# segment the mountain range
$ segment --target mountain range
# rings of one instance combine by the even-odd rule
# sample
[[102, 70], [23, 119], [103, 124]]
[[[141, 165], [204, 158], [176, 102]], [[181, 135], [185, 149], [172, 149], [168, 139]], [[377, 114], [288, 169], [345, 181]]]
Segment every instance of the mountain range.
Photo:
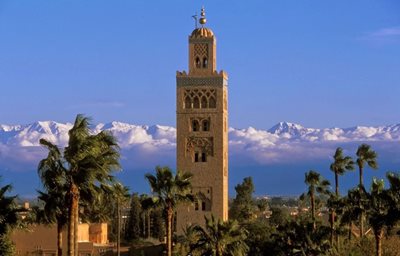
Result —
[[[368, 143], [378, 152], [380, 167], [385, 170], [400, 170], [400, 124], [381, 126], [357, 126], [349, 128], [308, 128], [298, 124], [287, 122], [281, 122], [269, 129], [258, 129], [251, 127], [243, 129], [229, 128], [229, 159], [230, 181], [231, 190], [244, 176], [253, 175], [256, 185], [259, 183], [259, 194], [270, 193], [296, 193], [303, 187], [302, 182], [304, 173], [309, 168], [320, 170], [325, 177], [330, 175], [329, 166], [336, 147], [342, 147], [346, 154], [355, 157], [356, 148], [362, 143]], [[121, 163], [124, 171], [119, 175], [139, 190], [146, 185], [142, 175], [158, 165], [164, 165], [175, 166], [176, 152], [176, 128], [170, 126], [156, 125], [137, 125], [114, 121], [109, 123], [100, 123], [91, 126], [92, 133], [96, 133], [102, 130], [109, 130], [117, 137], [121, 150]], [[26, 192], [32, 191], [40, 184], [37, 179], [36, 170], [38, 162], [46, 156], [46, 150], [38, 144], [40, 139], [44, 138], [62, 147], [66, 146], [68, 139], [68, 130], [74, 126], [70, 123], [62, 123], [51, 121], [39, 121], [31, 124], [19, 125], [0, 125], [0, 176], [14, 183], [19, 187], [26, 187], [24, 179], [35, 180], [36, 185]], [[291, 185], [283, 186], [279, 183], [286, 179]], [[375, 173], [366, 172], [367, 178]], [[378, 176], [383, 177], [385, 172], [381, 172]]]
[[[359, 126], [348, 128], [306, 128], [301, 125], [287, 122], [281, 122], [267, 130], [258, 130], [252, 127], [245, 129], [241, 129], [229, 128], [229, 135], [230, 143], [234, 145], [251, 141], [258, 141], [265, 146], [270, 145], [272, 146], [280, 142], [293, 141], [315, 142], [332, 141], [342, 142], [359, 141], [400, 141], [400, 124], [372, 127], [374, 126]], [[68, 130], [72, 128], [72, 123], [60, 123], [52, 121], [39, 121], [34, 123], [25, 125], [0, 125], [0, 143], [7, 146], [22, 147], [39, 146], [39, 139], [44, 138], [54, 143], [62, 146], [66, 145], [68, 138]], [[91, 128], [94, 133], [104, 130], [109, 130], [116, 136], [120, 144], [121, 148], [128, 148], [135, 144], [170, 145], [175, 145], [176, 135], [176, 130], [174, 127], [158, 125], [137, 125], [113, 121], [109, 123], [93, 125]]]

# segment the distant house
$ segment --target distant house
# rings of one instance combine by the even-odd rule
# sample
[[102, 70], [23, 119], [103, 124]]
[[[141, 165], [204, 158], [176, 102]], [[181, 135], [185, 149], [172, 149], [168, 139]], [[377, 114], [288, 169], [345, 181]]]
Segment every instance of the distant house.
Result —
[[[57, 248], [57, 230], [56, 226], [36, 225], [32, 225], [26, 230], [17, 230], [13, 232], [12, 239], [16, 248], [16, 255], [26, 256], [25, 255], [55, 256]], [[78, 229], [78, 245], [79, 255], [86, 256], [108, 255], [107, 252], [111, 252], [113, 247], [112, 245], [108, 244], [107, 235], [107, 223], [100, 223], [98, 224], [79, 224]], [[67, 229], [63, 233], [63, 255], [67, 255]]]

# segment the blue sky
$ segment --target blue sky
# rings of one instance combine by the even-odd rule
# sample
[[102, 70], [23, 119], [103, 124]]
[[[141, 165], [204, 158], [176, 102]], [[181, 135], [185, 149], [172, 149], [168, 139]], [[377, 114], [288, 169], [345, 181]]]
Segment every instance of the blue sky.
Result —
[[281, 121], [297, 122], [310, 127], [322, 127], [390, 124], [399, 122], [400, 68], [400, 1], [394, 0], [368, 1], [364, 0], [314, 1], [267, 1], [263, 0], [243, 1], [77, 1], [52, 1], [48, 0], [22, 1], [0, 0], [0, 124], [30, 123], [39, 120], [72, 121], [77, 113], [84, 113], [93, 117], [96, 122], [121, 121], [140, 124], [154, 124], [175, 125], [175, 71], [187, 69], [187, 38], [194, 26], [191, 16], [205, 4], [209, 26], [217, 36], [218, 47], [217, 58], [218, 68], [229, 72], [230, 113], [230, 126], [237, 127], [253, 126], [266, 129]]
[[[400, 123], [400, 0], [334, 0], [320, 1], [298, 0], [205, 1], [183, 0], [178, 1], [130, 0], [109, 1], [101, 0], [0, 0], [0, 124], [26, 124], [41, 120], [52, 120], [60, 122], [72, 122], [78, 112], [93, 117], [95, 123], [115, 120], [135, 124], [158, 124], [175, 126], [176, 71], [187, 70], [188, 36], [194, 28], [193, 14], [205, 6], [209, 26], [217, 36], [217, 66], [229, 73], [229, 118], [231, 127], [244, 128], [251, 126], [265, 130], [282, 121], [296, 122], [306, 127], [350, 127], [358, 125], [374, 126]], [[332, 178], [328, 167], [334, 151], [333, 146], [328, 156], [322, 160], [305, 162], [292, 165], [270, 165], [248, 160], [240, 165], [233, 160], [230, 169], [230, 190], [247, 175], [253, 175], [259, 194], [298, 194], [304, 187], [302, 182], [304, 174], [310, 168], [320, 170], [325, 177]], [[14, 183], [17, 193], [32, 194], [39, 185], [35, 162], [20, 172], [0, 166], [0, 174], [5, 182]], [[380, 177], [388, 170], [398, 170], [398, 142], [379, 147], [382, 157]], [[134, 190], [142, 191], [148, 187], [142, 175], [158, 163], [154, 163], [120, 174]], [[344, 178], [345, 185], [350, 188], [356, 179], [354, 173]], [[366, 182], [376, 173], [367, 171]], [[168, 164], [173, 165], [175, 157], [170, 157]], [[348, 152], [355, 152], [353, 144]]]

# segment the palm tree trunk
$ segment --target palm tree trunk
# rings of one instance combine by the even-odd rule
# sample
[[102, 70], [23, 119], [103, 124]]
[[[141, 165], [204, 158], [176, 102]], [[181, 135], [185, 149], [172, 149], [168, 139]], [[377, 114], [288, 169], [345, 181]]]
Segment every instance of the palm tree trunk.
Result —
[[62, 222], [57, 222], [57, 256], [62, 256], [62, 235], [63, 227], [61, 223]]
[[172, 225], [173, 211], [172, 206], [167, 206], [167, 226], [167, 235], [166, 239], [167, 247], [167, 256], [172, 256]]
[[[336, 228], [336, 214], [334, 210], [332, 210], [332, 234], [334, 231], [336, 238], [336, 242], [337, 248], [339, 251], [339, 236], [335, 228]], [[338, 174], [339, 173], [335, 172], [335, 189], [336, 199], [340, 198], [339, 197], [339, 183]], [[332, 246], [333, 244], [333, 233], [332, 235]]]
[[352, 225], [353, 227], [352, 221], [350, 221], [349, 226], [348, 236], [348, 240], [351, 241], [352, 237]]
[[334, 216], [335, 214], [333, 209], [331, 209], [330, 220], [331, 232], [330, 236], [330, 240], [331, 246], [333, 246], [334, 240], [334, 218], [335, 218]]
[[142, 230], [142, 234], [143, 238], [146, 238], [146, 215], [144, 212], [142, 215], [142, 223], [143, 225]]
[[313, 225], [314, 229], [316, 228], [315, 221], [315, 203], [314, 196], [312, 193], [310, 196], [311, 203], [312, 217]]
[[120, 256], [120, 237], [121, 221], [121, 212], [119, 199], [117, 199], [117, 219], [118, 217], [117, 222], [117, 256]]
[[71, 184], [70, 191], [69, 190], [70, 198], [69, 207], [68, 232], [68, 244], [67, 252], [68, 256], [75, 256], [75, 223], [75, 217], [76, 213], [75, 209], [77, 208], [77, 198], [76, 196], [77, 192], [77, 188], [75, 184]]
[[216, 256], [222, 256], [223, 254], [222, 249], [218, 242], [217, 241], [216, 248]]
[[[364, 235], [364, 213], [365, 212], [361, 211], [360, 218], [360, 237], [361, 239]], [[360, 190], [363, 186], [363, 169], [360, 165], [359, 170], [359, 176], [360, 174], [359, 180]]]
[[348, 240], [351, 241], [352, 237], [352, 229], [353, 225], [352, 221], [350, 221], [349, 225]]
[[148, 210], [147, 215], [147, 238], [150, 238], [151, 236], [151, 212], [152, 211]]
[[78, 237], [79, 219], [79, 192], [77, 192], [76, 197], [75, 215], [74, 218], [74, 250], [75, 256], [78, 256], [79, 254], [78, 241]]
[[359, 234], [360, 232], [360, 237], [361, 239], [364, 235], [364, 213], [362, 210], [360, 217], [360, 227]]
[[383, 233], [383, 229], [380, 229], [375, 232], [376, 251], [376, 256], [381, 256], [382, 254], [382, 241]]

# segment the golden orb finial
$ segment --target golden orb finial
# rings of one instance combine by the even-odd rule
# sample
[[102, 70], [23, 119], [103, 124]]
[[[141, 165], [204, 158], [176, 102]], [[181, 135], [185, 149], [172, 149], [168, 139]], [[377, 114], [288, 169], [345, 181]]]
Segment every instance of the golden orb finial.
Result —
[[199, 22], [203, 27], [205, 23], [206, 24], [207, 21], [205, 16], [205, 12], [204, 5], [201, 10], [201, 19], [200, 17]]

